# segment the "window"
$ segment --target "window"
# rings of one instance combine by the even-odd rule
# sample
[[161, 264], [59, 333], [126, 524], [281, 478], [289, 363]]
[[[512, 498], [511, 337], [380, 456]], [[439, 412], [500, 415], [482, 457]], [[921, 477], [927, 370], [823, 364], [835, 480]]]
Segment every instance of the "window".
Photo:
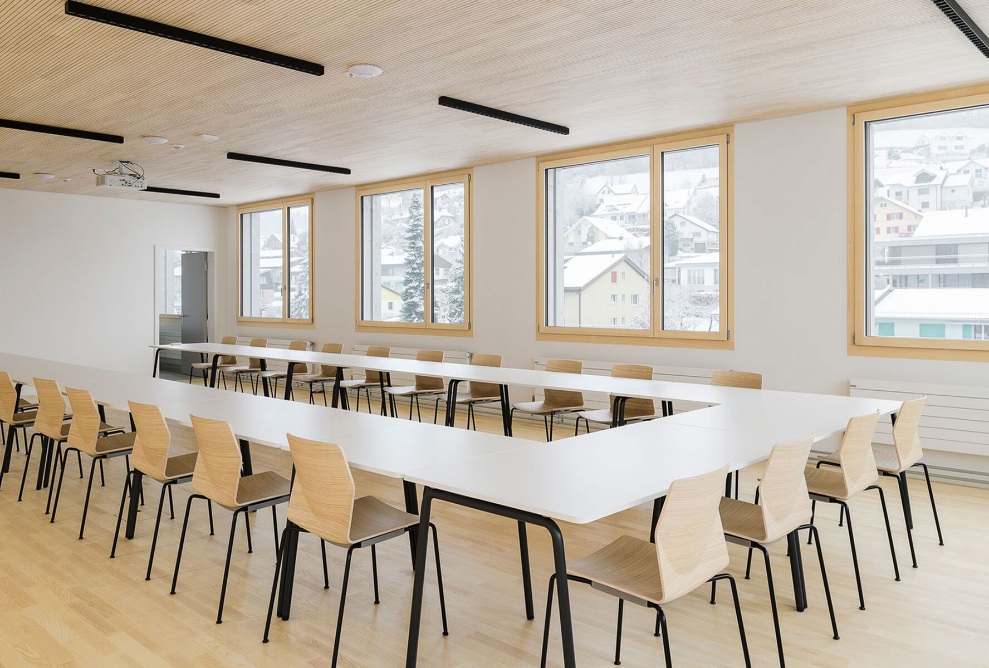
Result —
[[239, 298], [238, 322], [278, 322], [304, 324], [312, 324], [312, 274], [311, 270], [312, 196], [308, 196], [246, 205], [237, 208], [239, 232]]
[[613, 293], [610, 295], [610, 299], [611, 303], [617, 303], [617, 294]]
[[963, 339], [989, 340], [989, 324], [963, 324]]
[[[976, 94], [935, 93], [891, 102], [879, 102], [848, 109], [853, 168], [849, 183], [849, 199], [853, 201], [849, 264], [854, 280], [849, 282], [850, 318], [849, 352], [857, 354], [964, 360], [989, 360], [989, 342], [980, 324], [989, 320], [989, 291], [980, 277], [989, 270], [989, 256], [980, 250], [989, 245], [989, 208], [983, 206], [982, 194], [959, 186], [950, 197], [939, 198], [952, 189], [936, 190], [935, 184], [972, 167], [972, 161], [982, 158], [982, 140], [965, 141], [968, 148], [950, 162], [919, 149], [893, 167], [886, 158], [891, 143], [921, 147], [921, 135], [972, 127], [971, 136], [989, 135], [989, 88], [983, 88]], [[873, 222], [887, 193], [883, 184], [902, 177], [904, 169], [910, 169], [918, 183], [927, 180], [931, 185], [915, 189], [918, 196], [931, 195], [917, 205], [924, 215], [912, 218], [905, 235], [880, 235]]]
[[[728, 128], [605, 148], [543, 157], [538, 161], [539, 247], [538, 335], [539, 340], [581, 340], [600, 343], [613, 342], [732, 348], [730, 291], [732, 219], [729, 199], [732, 149]], [[625, 202], [631, 187], [643, 201], [637, 212], [635, 225], [619, 223], [601, 231], [608, 240], [607, 252], [588, 252], [565, 245], [571, 231], [587, 224], [587, 217], [598, 217], [611, 205]], [[601, 284], [618, 282], [619, 276], [634, 308], [624, 322], [613, 319], [605, 307], [610, 293]]]
[[357, 322], [358, 332], [379, 330], [419, 332], [426, 328], [441, 333], [465, 335], [470, 331], [470, 216], [471, 174], [467, 172], [437, 175], [426, 178], [372, 185], [357, 190], [359, 244]]

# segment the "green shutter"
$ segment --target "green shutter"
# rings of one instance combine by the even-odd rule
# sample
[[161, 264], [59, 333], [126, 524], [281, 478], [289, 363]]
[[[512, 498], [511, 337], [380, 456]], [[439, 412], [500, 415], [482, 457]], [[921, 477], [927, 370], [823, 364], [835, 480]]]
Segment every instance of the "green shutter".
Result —
[[939, 338], [943, 339], [945, 336], [945, 325], [942, 323], [921, 323], [919, 326], [919, 336], [923, 338]]
[[895, 323], [891, 322], [878, 322], [877, 325], [877, 332], [878, 336], [886, 336], [890, 337], [895, 336]]
[[963, 327], [963, 334], [962, 339], [973, 339], [973, 326], [970, 324], [964, 324]]

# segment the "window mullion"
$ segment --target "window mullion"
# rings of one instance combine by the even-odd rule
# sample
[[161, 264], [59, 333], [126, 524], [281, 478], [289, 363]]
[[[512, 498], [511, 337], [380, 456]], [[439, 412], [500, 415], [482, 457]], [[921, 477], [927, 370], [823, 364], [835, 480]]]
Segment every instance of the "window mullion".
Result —
[[283, 206], [281, 210], [282, 214], [282, 236], [283, 240], [282, 247], [282, 284], [281, 288], [282, 308], [282, 319], [286, 321], [289, 319], [290, 308], [289, 299], [291, 292], [287, 287], [290, 283], [291, 278], [290, 273], [290, 259], [289, 261], [291, 238], [290, 240], [289, 217], [289, 213], [288, 206]]
[[424, 199], [423, 226], [423, 277], [425, 285], [423, 311], [423, 325], [428, 328], [433, 322], [433, 295], [434, 287], [433, 283], [432, 266], [433, 191], [431, 183], [427, 182], [423, 186]]

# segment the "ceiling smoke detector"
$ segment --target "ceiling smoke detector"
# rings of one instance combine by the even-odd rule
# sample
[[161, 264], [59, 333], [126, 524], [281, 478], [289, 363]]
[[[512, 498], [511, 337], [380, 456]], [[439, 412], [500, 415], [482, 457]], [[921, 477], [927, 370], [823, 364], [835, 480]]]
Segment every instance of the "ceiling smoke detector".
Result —
[[348, 75], [353, 78], [371, 78], [379, 76], [383, 71], [381, 67], [371, 64], [357, 64], [352, 66], [348, 70]]
[[143, 139], [145, 143], [153, 145], [162, 145], [168, 143], [169, 140], [167, 138], [159, 136], [144, 136]]
[[35, 177], [40, 180], [53, 180], [55, 177], [55, 175], [51, 173], [34, 173]]

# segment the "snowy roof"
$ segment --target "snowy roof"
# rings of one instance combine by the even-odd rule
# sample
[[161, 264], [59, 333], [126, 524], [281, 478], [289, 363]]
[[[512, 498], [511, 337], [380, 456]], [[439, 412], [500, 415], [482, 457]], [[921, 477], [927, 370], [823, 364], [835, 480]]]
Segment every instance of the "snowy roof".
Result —
[[667, 267], [679, 267], [705, 265], [717, 266], [720, 260], [720, 256], [719, 252], [713, 252], [709, 253], [704, 253], [682, 259], [677, 260], [667, 263]]
[[605, 239], [595, 243], [579, 251], [578, 255], [610, 253], [613, 254], [648, 249], [650, 245], [650, 239], [647, 237], [634, 237], [622, 239]]
[[989, 320], [989, 288], [921, 288], [919, 289], [893, 289], [874, 306], [874, 316], [878, 319], [902, 318], [940, 320], [960, 320], [983, 321]]
[[607, 196], [593, 213], [594, 216], [599, 216], [606, 215], [610, 213], [638, 213], [643, 212], [648, 213], [649, 209], [649, 194], [635, 195], [629, 195]]
[[976, 139], [982, 144], [989, 139], [989, 129], [984, 128], [960, 128], [885, 130], [876, 130], [873, 134], [872, 143], [875, 148], [904, 147], [912, 147], [921, 145], [934, 139], [942, 133], [946, 133], [952, 138], [958, 135]]
[[620, 263], [643, 276], [646, 276], [635, 265], [629, 262], [624, 254], [608, 254], [575, 255], [567, 259], [564, 265], [564, 289], [578, 290], [585, 287], [597, 278]]
[[932, 211], [924, 214], [922, 219], [911, 236], [912, 238], [960, 236], [971, 235], [989, 235], [989, 209], [983, 208], [973, 208], [971, 209], [959, 209], [939, 211]]
[[616, 221], [610, 219], [593, 216], [584, 216], [577, 222], [578, 226], [583, 220], [602, 231], [608, 238], [622, 239], [634, 237], [633, 235]]
[[664, 189], [663, 196], [663, 202], [666, 209], [681, 209], [685, 207], [687, 202], [692, 194], [693, 190], [689, 189]]
[[599, 193], [603, 193], [605, 190], [609, 190], [613, 193], [618, 195], [625, 194], [637, 194], [637, 189], [635, 184], [627, 183], [622, 183], [618, 184], [606, 184], [599, 189]]
[[381, 265], [388, 265], [405, 264], [405, 254], [387, 247], [383, 247], [381, 250], [380, 261]]
[[972, 178], [972, 174], [965, 174], [957, 173], [955, 174], [950, 174], [944, 179], [943, 187], [963, 187], [971, 184]]
[[[937, 186], [941, 184], [947, 175], [947, 171], [936, 165], [927, 164], [919, 168], [895, 169], [874, 169], [874, 177], [886, 186], [899, 184], [906, 186]], [[923, 172], [928, 172], [935, 177], [930, 181], [921, 183], [916, 178]]]
[[718, 233], [718, 228], [694, 216], [680, 213], [677, 213], [670, 216], [667, 220], [674, 218], [681, 218], [694, 225], [708, 232], [714, 233]]

